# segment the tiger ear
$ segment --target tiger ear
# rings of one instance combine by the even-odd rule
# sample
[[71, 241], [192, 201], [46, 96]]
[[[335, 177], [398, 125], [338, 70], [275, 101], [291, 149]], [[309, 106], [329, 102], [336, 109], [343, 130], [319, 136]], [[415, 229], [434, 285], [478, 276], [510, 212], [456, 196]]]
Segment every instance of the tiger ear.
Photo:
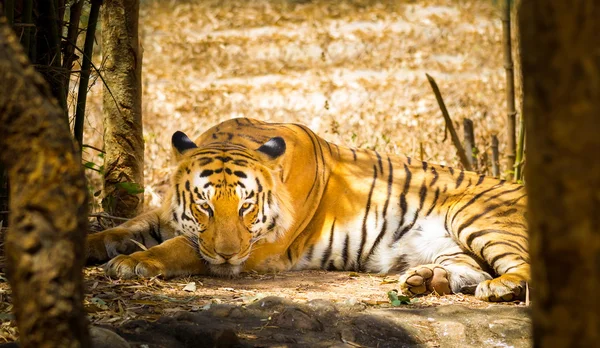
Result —
[[285, 140], [281, 137], [273, 137], [258, 148], [257, 151], [267, 155], [271, 160], [275, 159], [279, 157], [285, 153], [286, 149], [286, 145]]
[[197, 148], [197, 145], [184, 133], [180, 131], [176, 131], [172, 137], [172, 144], [173, 148], [176, 158], [178, 158], [186, 151], [192, 149]]

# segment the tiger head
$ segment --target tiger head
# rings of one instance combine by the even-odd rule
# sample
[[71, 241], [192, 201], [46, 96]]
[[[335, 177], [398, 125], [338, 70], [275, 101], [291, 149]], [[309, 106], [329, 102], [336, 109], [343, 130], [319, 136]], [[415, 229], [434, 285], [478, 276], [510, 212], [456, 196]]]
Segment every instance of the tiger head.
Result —
[[261, 243], [275, 241], [287, 231], [291, 223], [288, 195], [280, 175], [281, 163], [286, 150], [286, 144], [283, 138], [275, 136], [254, 150], [238, 144], [217, 143], [198, 146], [182, 132], [176, 132], [172, 139], [173, 148], [179, 164], [173, 179], [174, 193], [171, 202], [171, 209], [178, 232], [185, 236], [206, 262], [212, 274], [224, 276], [232, 276], [238, 274], [254, 249], [259, 248]]

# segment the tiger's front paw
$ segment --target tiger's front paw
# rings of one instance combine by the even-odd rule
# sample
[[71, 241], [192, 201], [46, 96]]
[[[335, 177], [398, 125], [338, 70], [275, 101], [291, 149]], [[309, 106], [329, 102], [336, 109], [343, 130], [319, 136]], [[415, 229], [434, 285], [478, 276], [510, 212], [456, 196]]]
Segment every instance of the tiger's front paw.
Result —
[[130, 255], [120, 255], [110, 260], [104, 267], [105, 271], [108, 276], [124, 279], [130, 279], [142, 277], [143, 278], [147, 278], [165, 274], [165, 268], [161, 262], [144, 255], [146, 252], [137, 252]]
[[428, 264], [411, 268], [404, 273], [399, 279], [400, 287], [403, 293], [407, 295], [418, 295], [434, 291], [439, 294], [443, 295], [452, 293], [448, 277], [448, 272], [441, 265], [435, 264]]

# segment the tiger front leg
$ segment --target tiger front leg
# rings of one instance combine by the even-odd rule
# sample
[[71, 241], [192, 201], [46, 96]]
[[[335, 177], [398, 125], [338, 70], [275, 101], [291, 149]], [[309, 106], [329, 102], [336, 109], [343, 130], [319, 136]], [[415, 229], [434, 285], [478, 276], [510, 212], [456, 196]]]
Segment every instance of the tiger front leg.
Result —
[[144, 249], [139, 245], [143, 245], [146, 248], [150, 248], [162, 242], [162, 241], [173, 237], [174, 233], [174, 229], [169, 221], [161, 220], [162, 210], [159, 209], [140, 215], [117, 227], [88, 235], [87, 240], [87, 259], [86, 263], [89, 265], [103, 263], [119, 255], [125, 254], [126, 255]]
[[128, 279], [142, 277], [148, 277], [161, 276], [165, 278], [169, 278], [177, 276], [200, 274], [206, 274], [207, 270], [205, 262], [200, 257], [197, 251], [184, 236], [179, 236], [168, 240], [161, 244], [144, 251], [139, 251], [129, 255], [119, 255], [108, 262], [104, 268], [108, 276], [119, 278]]

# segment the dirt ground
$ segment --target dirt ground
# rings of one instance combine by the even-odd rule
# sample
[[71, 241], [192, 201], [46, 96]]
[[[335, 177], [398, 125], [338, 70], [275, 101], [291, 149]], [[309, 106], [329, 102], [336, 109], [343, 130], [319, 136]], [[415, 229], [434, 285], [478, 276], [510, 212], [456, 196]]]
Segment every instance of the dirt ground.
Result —
[[[443, 120], [424, 73], [434, 76], [460, 133], [464, 116], [474, 120], [480, 172], [489, 173], [491, 135], [497, 134], [504, 150], [504, 73], [502, 63], [501, 24], [498, 10], [489, 1], [469, 0], [377, 1], [275, 0], [237, 1], [210, 0], [206, 1], [149, 1], [142, 3], [140, 33], [144, 50], [143, 75], [146, 207], [159, 206], [171, 172], [170, 135], [181, 129], [193, 138], [213, 124], [234, 117], [250, 117], [271, 121], [304, 123], [326, 139], [342, 145], [404, 154], [427, 161], [457, 166], [458, 160], [449, 139], [445, 139]], [[85, 270], [86, 280], [85, 304], [91, 323], [116, 331], [136, 347], [268, 346], [427, 347], [530, 346], [528, 310], [522, 302], [491, 305], [467, 295], [425, 296], [393, 309], [386, 293], [396, 287], [395, 277], [344, 272], [309, 271], [262, 275], [251, 274], [235, 279], [192, 277], [166, 281], [158, 278], [134, 281], [108, 279], [98, 267]], [[98, 79], [91, 90], [84, 142], [102, 149], [101, 84]], [[4, 274], [0, 273], [0, 344], [18, 338], [10, 312], [10, 292]], [[101, 165], [103, 160], [97, 151], [87, 148], [83, 160]], [[89, 170], [90, 193], [101, 190], [98, 174]]]
[[[138, 280], [121, 280], [108, 278], [99, 267], [88, 267], [85, 271], [85, 308], [92, 325], [114, 331], [129, 342], [132, 347], [333, 347], [476, 347], [484, 345], [503, 347], [530, 347], [530, 324], [528, 306], [523, 302], [491, 304], [463, 294], [445, 296], [429, 295], [411, 299], [409, 303], [395, 307], [390, 303], [387, 293], [397, 287], [397, 276], [346, 272], [304, 271], [273, 274], [247, 274], [235, 279], [207, 277], [191, 277], [168, 280], [157, 278]], [[10, 308], [10, 290], [3, 274], [0, 280], [0, 342], [10, 342], [18, 338]], [[116, 347], [113, 342], [106, 347]]]

